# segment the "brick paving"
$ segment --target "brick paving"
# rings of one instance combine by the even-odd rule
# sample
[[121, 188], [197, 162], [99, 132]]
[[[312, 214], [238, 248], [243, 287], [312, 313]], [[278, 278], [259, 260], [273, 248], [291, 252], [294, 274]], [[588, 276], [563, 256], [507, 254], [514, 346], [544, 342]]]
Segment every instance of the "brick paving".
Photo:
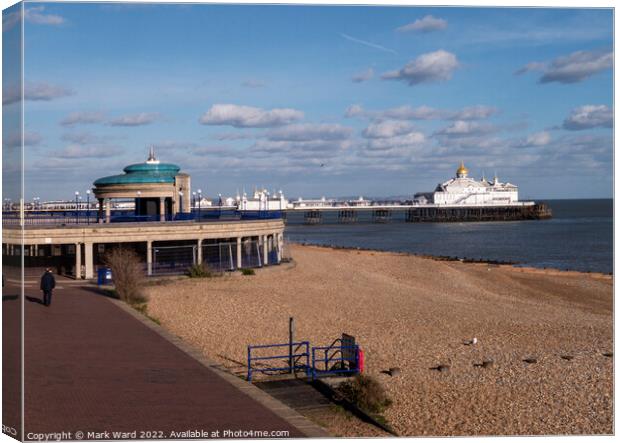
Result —
[[[308, 435], [299, 430], [309, 423], [286, 420], [277, 412], [278, 406], [269, 408], [252, 397], [250, 389], [244, 391], [243, 384], [230, 382], [170, 342], [126, 309], [90, 289], [56, 279], [63, 289], [55, 291], [51, 307], [46, 307], [36, 301], [41, 296], [35, 285], [26, 285], [25, 323], [25, 437], [29, 433], [70, 432], [139, 431], [161, 431], [160, 437], [170, 437], [170, 431], [181, 432], [191, 430], [220, 431], [220, 437], [225, 430], [240, 431], [289, 431], [288, 437], [302, 437]], [[16, 307], [20, 300], [4, 301]]]

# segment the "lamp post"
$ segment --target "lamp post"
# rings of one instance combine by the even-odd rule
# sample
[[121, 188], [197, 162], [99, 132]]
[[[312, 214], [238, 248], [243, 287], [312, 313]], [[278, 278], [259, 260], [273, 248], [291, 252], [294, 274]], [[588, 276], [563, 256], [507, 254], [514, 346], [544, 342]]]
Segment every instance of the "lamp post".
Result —
[[181, 191], [179, 191], [179, 213], [182, 213], [183, 211], [183, 192]]
[[76, 224], [80, 223], [79, 222], [79, 205], [78, 203], [79, 193], [80, 195], [79, 191], [75, 191], [75, 195], [76, 211]]
[[140, 204], [141, 191], [137, 190], [139, 191], [136, 192], [137, 196], [135, 204], [134, 216], [137, 218], [140, 213], [141, 215]]
[[90, 197], [91, 191], [89, 188], [87, 191], [86, 189], [87, 199], [87, 224], [90, 224]]
[[199, 189], [197, 190], [198, 196], [198, 220], [200, 220], [201, 216], [201, 201], [202, 197], [201, 193], [201, 189]]
[[193, 191], [192, 194], [192, 204], [191, 209], [192, 207], [192, 213], [195, 208], [196, 204], [196, 195], [197, 195], [196, 191]]

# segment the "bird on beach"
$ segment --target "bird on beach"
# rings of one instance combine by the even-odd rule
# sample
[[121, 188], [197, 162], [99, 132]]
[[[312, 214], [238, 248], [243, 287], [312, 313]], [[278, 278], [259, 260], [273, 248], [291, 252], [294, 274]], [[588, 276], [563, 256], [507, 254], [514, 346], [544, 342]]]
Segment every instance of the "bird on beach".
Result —
[[473, 339], [468, 340], [464, 340], [463, 343], [465, 345], [473, 345], [477, 344], [478, 340], [475, 336]]

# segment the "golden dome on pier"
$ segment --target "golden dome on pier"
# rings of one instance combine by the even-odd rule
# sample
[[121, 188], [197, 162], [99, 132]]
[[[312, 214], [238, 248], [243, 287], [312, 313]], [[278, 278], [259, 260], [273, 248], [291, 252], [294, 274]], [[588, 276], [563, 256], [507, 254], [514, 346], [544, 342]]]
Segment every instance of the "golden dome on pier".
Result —
[[464, 165], [463, 161], [461, 161], [461, 163], [459, 167], [456, 172], [457, 176], [465, 176], [467, 175], [469, 171], [468, 170]]

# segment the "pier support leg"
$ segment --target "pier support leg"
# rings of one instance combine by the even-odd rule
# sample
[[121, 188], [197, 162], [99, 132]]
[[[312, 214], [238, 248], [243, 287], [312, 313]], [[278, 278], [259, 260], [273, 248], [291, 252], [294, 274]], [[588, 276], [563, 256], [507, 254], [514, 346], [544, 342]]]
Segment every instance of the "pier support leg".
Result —
[[76, 242], [75, 247], [75, 277], [76, 279], [80, 279], [82, 278], [81, 271], [82, 262], [81, 257], [81, 244]]
[[237, 265], [237, 269], [241, 269], [242, 267], [242, 239], [241, 237], [237, 237], [236, 242], [236, 247]]
[[147, 250], [146, 254], [147, 262], [147, 275], [150, 276], [152, 275], [152, 258], [153, 254], [152, 247], [152, 241], [148, 240], [150, 241], [147, 241]]
[[88, 242], [83, 244], [85, 249], [84, 253], [85, 267], [85, 274], [84, 279], [90, 279], [94, 278], [94, 272], [93, 249], [93, 242]]

